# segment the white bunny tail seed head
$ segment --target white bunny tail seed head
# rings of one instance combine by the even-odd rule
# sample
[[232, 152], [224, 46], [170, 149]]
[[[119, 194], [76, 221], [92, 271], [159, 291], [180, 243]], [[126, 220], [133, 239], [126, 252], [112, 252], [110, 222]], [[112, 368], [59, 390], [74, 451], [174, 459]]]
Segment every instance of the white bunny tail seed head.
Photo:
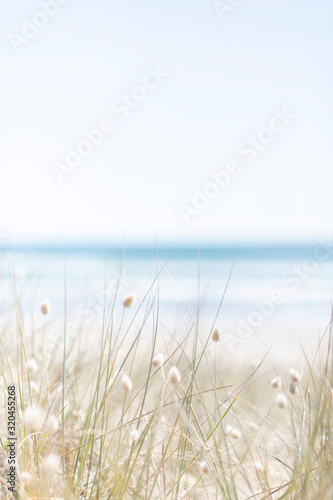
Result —
[[281, 409], [285, 409], [288, 405], [288, 400], [285, 394], [283, 393], [279, 393], [277, 396], [275, 401], [277, 406]]
[[230, 433], [230, 437], [233, 439], [237, 440], [241, 438], [241, 433], [238, 429], [234, 427], [234, 428], [231, 429]]
[[294, 384], [298, 384], [299, 383], [301, 379], [301, 375], [294, 369], [290, 369], [289, 371], [289, 375], [291, 380]]
[[44, 414], [43, 409], [37, 406], [31, 406], [27, 407], [24, 413], [24, 421], [26, 428], [30, 431], [40, 431], [42, 428], [44, 421]]
[[226, 428], [226, 432], [231, 438], [236, 440], [241, 438], [241, 432], [236, 428], [230, 425], [227, 425]]
[[128, 393], [131, 392], [133, 385], [131, 380], [129, 376], [127, 375], [123, 375], [121, 380], [122, 388], [124, 391]]
[[257, 473], [260, 474], [264, 474], [264, 468], [263, 464], [259, 461], [255, 461], [254, 463], [254, 467]]
[[39, 388], [36, 382], [32, 381], [30, 383], [30, 388], [32, 393], [37, 394], [39, 393]]
[[281, 387], [282, 383], [281, 377], [280, 376], [276, 376], [278, 377], [273, 378], [271, 382], [271, 386], [275, 389], [279, 389]]
[[221, 332], [219, 327], [215, 327], [212, 333], [212, 340], [215, 342], [219, 342], [221, 338]]
[[33, 477], [31, 473], [23, 471], [20, 475], [20, 478], [23, 485], [31, 485], [33, 480]]
[[48, 299], [45, 299], [41, 304], [40, 309], [43, 315], [47, 315], [50, 311], [50, 303]]
[[54, 415], [50, 415], [48, 422], [48, 427], [51, 433], [55, 433], [59, 428], [59, 423], [57, 417]]
[[202, 461], [200, 464], [200, 468], [201, 470], [204, 474], [208, 474], [210, 471], [209, 465], [208, 465], [206, 461]]
[[30, 374], [31, 374], [37, 371], [38, 366], [37, 365], [37, 361], [36, 363], [35, 359], [29, 359], [26, 363], [26, 371]]
[[162, 366], [164, 362], [164, 355], [161, 353], [157, 353], [159, 354], [156, 354], [152, 361], [152, 365], [156, 368], [158, 368]]
[[130, 442], [131, 444], [135, 444], [138, 441], [139, 437], [139, 431], [137, 430], [133, 430], [132, 432], [131, 430], [130, 437]]
[[123, 306], [126, 308], [132, 307], [135, 303], [137, 299], [137, 295], [134, 293], [130, 293], [124, 297], [123, 302]]
[[168, 379], [171, 384], [176, 384], [180, 383], [181, 378], [180, 373], [177, 367], [175, 366], [173, 366], [170, 370], [168, 375]]
[[293, 395], [297, 395], [298, 391], [298, 385], [295, 383], [291, 381], [290, 380], [289, 387], [289, 392]]
[[55, 473], [60, 467], [60, 461], [59, 456], [56, 455], [52, 453], [46, 457], [43, 462], [43, 464], [45, 471], [49, 474]]

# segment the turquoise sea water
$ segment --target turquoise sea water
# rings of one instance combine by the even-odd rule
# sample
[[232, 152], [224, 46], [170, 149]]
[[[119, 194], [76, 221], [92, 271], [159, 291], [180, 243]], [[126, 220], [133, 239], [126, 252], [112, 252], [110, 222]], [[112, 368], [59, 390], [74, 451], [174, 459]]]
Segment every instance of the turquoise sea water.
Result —
[[[150, 300], [155, 297], [155, 308], [158, 298], [160, 306], [160, 317], [174, 329], [181, 317], [191, 314], [196, 317], [199, 300], [201, 321], [211, 325], [224, 292], [225, 296], [218, 318], [223, 331], [240, 332], [246, 336], [247, 324], [260, 333], [279, 332], [285, 336], [294, 331], [301, 336], [306, 331], [316, 335], [326, 327], [330, 319], [333, 285], [333, 258], [328, 249], [317, 243], [309, 246], [257, 246], [185, 248], [163, 247], [158, 250], [158, 259], [156, 248], [127, 247], [124, 256], [121, 248], [103, 246], [95, 247], [17, 247], [15, 251], [3, 248], [1, 254], [1, 279], [0, 286], [1, 314], [5, 316], [12, 305], [12, 296], [9, 276], [8, 261], [22, 312], [33, 318], [39, 314], [39, 304], [46, 296], [51, 301], [53, 314], [60, 318], [64, 311], [65, 267], [68, 316], [88, 325], [102, 319], [104, 303], [111, 305], [122, 266], [117, 307], [121, 308], [121, 297], [134, 290], [140, 299]], [[155, 279], [155, 285], [151, 291], [151, 286]]]

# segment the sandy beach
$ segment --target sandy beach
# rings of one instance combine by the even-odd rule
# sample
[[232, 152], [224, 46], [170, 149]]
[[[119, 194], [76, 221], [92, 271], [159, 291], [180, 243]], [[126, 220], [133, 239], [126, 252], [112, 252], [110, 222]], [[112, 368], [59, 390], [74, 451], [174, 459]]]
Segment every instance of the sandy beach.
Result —
[[[331, 343], [329, 317], [319, 314], [317, 324], [327, 321], [326, 328], [315, 328], [307, 321], [309, 311], [297, 328], [295, 320], [310, 306], [300, 300], [278, 305], [258, 328], [247, 329], [255, 311], [267, 314], [271, 307], [270, 300], [259, 295], [270, 281], [276, 285], [272, 259], [260, 260], [256, 269], [272, 270], [258, 281], [258, 272], [249, 272], [238, 289], [242, 300], [235, 301], [235, 287], [229, 274], [225, 280], [210, 274], [212, 264], [217, 271], [230, 265], [229, 259], [202, 258], [199, 288], [184, 269], [190, 260], [174, 253], [169, 265], [178, 274], [178, 283], [165, 264], [158, 263], [158, 270], [149, 285], [140, 277], [149, 267], [149, 261], [131, 257], [126, 278], [105, 273], [107, 287], [101, 288], [103, 279], [94, 271], [106, 262], [100, 254], [87, 256], [74, 253], [66, 262], [66, 296], [62, 276], [56, 274], [64, 255], [48, 255], [42, 265], [47, 274], [33, 274], [34, 265], [42, 261], [40, 251], [23, 267], [18, 253], [10, 264], [13, 275], [3, 269], [2, 295], [8, 294], [1, 319], [2, 348], [1, 352], [2, 390], [15, 398], [6, 411], [12, 418], [14, 427], [2, 428], [2, 433], [14, 432], [3, 451], [2, 476], [10, 486], [10, 469], [6, 462], [10, 457], [12, 443], [18, 466], [15, 472], [21, 498], [159, 498], [277, 499], [286, 494], [302, 498], [305, 476], [309, 498], [328, 498], [332, 489], [329, 476], [331, 445], [330, 434], [326, 434], [331, 417]], [[76, 262], [92, 274], [79, 275], [72, 264]], [[209, 285], [222, 291], [220, 296], [209, 293]], [[90, 278], [89, 296], [81, 282]], [[327, 310], [317, 306], [310, 315]], [[240, 268], [249, 266], [247, 259], [240, 261]], [[204, 291], [195, 305], [197, 291]], [[319, 285], [325, 290], [327, 276]], [[243, 319], [242, 327], [231, 321]], [[232, 289], [227, 301], [228, 287]]]

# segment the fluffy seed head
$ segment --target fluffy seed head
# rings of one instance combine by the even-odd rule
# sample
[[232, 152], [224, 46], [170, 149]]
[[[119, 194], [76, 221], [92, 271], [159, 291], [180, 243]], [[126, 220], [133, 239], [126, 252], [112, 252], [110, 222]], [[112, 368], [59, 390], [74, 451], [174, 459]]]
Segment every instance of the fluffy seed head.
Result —
[[48, 427], [51, 433], [55, 433], [58, 429], [59, 427], [59, 423], [57, 417], [54, 415], [50, 415], [48, 422]]
[[51, 474], [55, 472], [59, 469], [60, 465], [60, 460], [58, 456], [52, 453], [46, 457], [43, 462], [43, 464], [45, 471], [49, 474]]
[[124, 297], [123, 302], [123, 306], [126, 308], [132, 307], [135, 303], [137, 299], [137, 295], [134, 293], [130, 293]]
[[276, 389], [280, 388], [282, 384], [282, 381], [280, 376], [276, 376], [278, 377], [273, 378], [271, 382], [272, 387]]
[[292, 382], [295, 384], [299, 383], [301, 379], [301, 375], [294, 369], [290, 369], [289, 371], [289, 375]]
[[298, 385], [291, 381], [290, 380], [289, 388], [289, 392], [293, 395], [297, 395], [298, 391]]
[[132, 432], [131, 430], [130, 437], [130, 443], [133, 444], [139, 439], [139, 431], [137, 430], [133, 430]]
[[209, 466], [206, 461], [202, 461], [200, 464], [200, 468], [203, 473], [205, 474], [209, 473], [210, 469]]
[[164, 357], [163, 353], [160, 353], [156, 354], [152, 361], [152, 365], [156, 368], [158, 368], [162, 366], [164, 362]]
[[231, 438], [236, 440], [241, 438], [241, 432], [236, 428], [230, 425], [227, 425], [226, 430], [227, 434], [229, 434]]
[[30, 431], [40, 431], [42, 428], [44, 421], [44, 414], [43, 409], [37, 406], [30, 406], [25, 410], [24, 417], [24, 421], [26, 428]]
[[20, 475], [20, 477], [22, 484], [27, 485], [28, 485], [32, 484], [33, 478], [32, 474], [28, 472], [23, 471]]
[[263, 464], [259, 461], [255, 461], [254, 463], [254, 467], [256, 471], [260, 474], [263, 474], [264, 473], [264, 469]]
[[169, 383], [176, 384], [180, 383], [181, 378], [180, 373], [177, 367], [175, 366], [173, 366], [170, 370], [168, 376]]
[[282, 409], [285, 409], [288, 405], [288, 400], [285, 394], [283, 393], [279, 393], [277, 396], [275, 401], [277, 406]]
[[33, 359], [29, 359], [26, 364], [26, 369], [29, 374], [31, 374], [37, 371], [37, 362]]
[[129, 393], [132, 389], [133, 385], [131, 380], [128, 375], [123, 375], [121, 380], [122, 388], [125, 392]]
[[30, 383], [30, 388], [32, 393], [37, 394], [38, 394], [39, 390], [39, 388], [36, 382], [32, 381]]
[[230, 436], [234, 439], [239, 439], [241, 438], [241, 434], [239, 430], [237, 428], [233, 428], [230, 432]]
[[221, 332], [219, 327], [215, 327], [212, 333], [212, 340], [215, 342], [219, 342], [221, 338]]
[[40, 309], [43, 315], [45, 315], [49, 313], [50, 309], [50, 303], [48, 299], [45, 299], [41, 304]]

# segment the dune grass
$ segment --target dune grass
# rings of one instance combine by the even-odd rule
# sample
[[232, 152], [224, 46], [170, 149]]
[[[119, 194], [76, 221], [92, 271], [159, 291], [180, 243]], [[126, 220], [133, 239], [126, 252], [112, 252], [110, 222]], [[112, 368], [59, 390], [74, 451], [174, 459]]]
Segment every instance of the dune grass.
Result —
[[[41, 316], [41, 325], [30, 335], [26, 335], [19, 305], [14, 293], [15, 322], [9, 322], [1, 333], [1, 388], [3, 392], [0, 449], [2, 460], [0, 491], [4, 498], [7, 494], [6, 476], [8, 448], [6, 418], [7, 388], [16, 385], [17, 478], [15, 498], [100, 499], [288, 499], [333, 499], [332, 440], [332, 347], [330, 326], [322, 335], [317, 349], [310, 360], [304, 351], [301, 378], [292, 395], [289, 389], [289, 367], [271, 359], [269, 351], [252, 367], [235, 353], [227, 352], [215, 331], [218, 313], [209, 328], [200, 324], [200, 300], [196, 316], [184, 305], [189, 319], [186, 329], [183, 323], [170, 332], [165, 327], [159, 311], [158, 275], [145, 295], [135, 303], [123, 301], [117, 290], [111, 303], [105, 303], [100, 329], [84, 333], [84, 326], [69, 331], [65, 305], [62, 332], [53, 328], [51, 315]], [[275, 389], [269, 382], [279, 376], [281, 380]], [[37, 362], [37, 371], [31, 360]]]

